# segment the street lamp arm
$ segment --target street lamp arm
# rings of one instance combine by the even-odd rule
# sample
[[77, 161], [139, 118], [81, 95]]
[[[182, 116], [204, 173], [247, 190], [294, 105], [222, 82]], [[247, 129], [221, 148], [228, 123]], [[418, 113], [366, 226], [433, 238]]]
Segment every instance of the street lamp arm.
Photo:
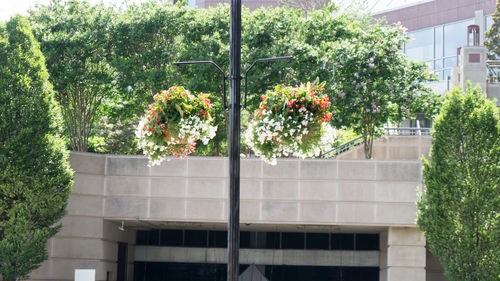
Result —
[[224, 104], [224, 108], [228, 108], [227, 104], [226, 89], [226, 83], [227, 77], [225, 73], [222, 69], [222, 68], [218, 66], [215, 62], [211, 61], [186, 61], [184, 62], [177, 62], [173, 63], [173, 65], [178, 66], [183, 65], [202, 64], [209, 64], [214, 66], [222, 75], [222, 80], [223, 78], [222, 84], [222, 88]]
[[265, 58], [261, 58], [256, 60], [249, 66], [245, 72], [244, 81], [245, 79], [245, 87], [244, 91], [245, 93], [244, 108], [246, 108], [247, 102], [247, 81], [248, 73], [253, 69], [256, 64], [262, 62], [266, 62], [282, 60], [290, 60], [294, 58], [291, 56], [285, 56], [283, 57], [277, 57]]

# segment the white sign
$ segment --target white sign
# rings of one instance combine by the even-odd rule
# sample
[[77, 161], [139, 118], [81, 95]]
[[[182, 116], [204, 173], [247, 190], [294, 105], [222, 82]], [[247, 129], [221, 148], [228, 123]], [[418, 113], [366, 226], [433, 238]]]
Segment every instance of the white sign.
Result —
[[75, 269], [75, 281], [95, 281], [95, 269]]

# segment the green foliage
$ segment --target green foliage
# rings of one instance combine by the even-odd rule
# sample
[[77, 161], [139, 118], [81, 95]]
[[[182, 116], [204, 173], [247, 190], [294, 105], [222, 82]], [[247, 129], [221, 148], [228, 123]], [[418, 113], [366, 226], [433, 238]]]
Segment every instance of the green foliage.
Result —
[[[66, 2], [56, 1], [49, 7], [40, 7], [32, 13], [31, 19], [36, 26], [36, 35], [48, 60], [48, 67], [62, 107], [73, 148], [86, 149], [88, 135], [92, 136], [91, 149], [115, 153], [138, 153], [133, 132], [144, 109], [151, 102], [153, 95], [174, 85], [181, 85], [195, 92], [211, 92], [214, 111], [213, 119], [219, 128], [213, 142], [198, 147], [196, 155], [225, 155], [228, 111], [223, 106], [221, 75], [212, 65], [187, 65], [175, 67], [172, 63], [178, 61], [212, 60], [228, 73], [229, 63], [229, 5], [220, 5], [216, 8], [194, 9], [180, 3], [173, 5], [164, 1], [153, 1], [129, 5], [123, 11], [115, 12], [101, 5], [91, 5], [85, 0], [75, 0]], [[385, 27], [381, 24], [372, 25], [372, 18], [341, 14], [333, 3], [305, 15], [303, 10], [283, 7], [242, 11], [242, 69], [243, 73], [256, 59], [280, 56], [293, 56], [293, 60], [258, 63], [248, 75], [248, 96], [247, 111], [252, 112], [259, 107], [261, 95], [278, 84], [297, 85], [303, 81], [326, 80], [329, 91], [351, 91], [353, 99], [337, 100], [338, 115], [335, 126], [354, 126], [358, 134], [374, 135], [375, 127], [387, 121], [387, 116], [396, 121], [408, 116], [406, 109], [410, 108], [410, 113], [423, 111], [420, 105], [429, 104], [432, 111], [439, 102], [423, 88], [421, 82], [429, 80], [423, 65], [407, 62], [398, 51], [405, 39], [401, 31]], [[365, 60], [372, 56], [382, 61], [386, 55], [390, 61], [387, 65], [377, 64], [378, 73], [367, 71], [365, 79], [376, 81], [376, 85], [352, 92], [352, 80], [341, 78], [367, 67]], [[361, 98], [367, 94], [382, 95], [380, 106], [389, 105], [384, 113], [358, 112], [360, 102], [371, 106], [371, 98]], [[98, 67], [81, 71], [85, 65]], [[344, 60], [344, 52], [351, 57], [349, 62]], [[87, 119], [77, 119], [83, 115]]]
[[333, 80], [331, 86], [332, 102], [337, 108], [334, 114], [334, 123], [338, 126], [344, 125], [350, 127], [363, 136], [365, 157], [371, 159], [373, 141], [377, 128], [384, 124], [387, 120], [398, 121], [415, 113], [425, 111], [432, 113], [440, 103], [438, 96], [432, 93], [431, 89], [423, 84], [434, 79], [426, 70], [425, 64], [409, 61], [406, 56], [399, 51], [407, 39], [401, 26], [393, 25], [389, 26], [379, 23], [369, 23], [368, 19], [360, 19], [356, 26], [360, 29], [370, 29], [370, 32], [360, 32], [352, 39], [344, 40], [331, 44], [331, 50], [328, 54], [331, 68], [333, 73]]
[[115, 81], [116, 71], [111, 65], [110, 31], [115, 15], [112, 9], [106, 8], [102, 5], [90, 5], [87, 1], [55, 1], [49, 6], [43, 6], [32, 13], [31, 18], [34, 25], [34, 34], [40, 42], [42, 51], [47, 59], [47, 67], [51, 75], [50, 79], [56, 91], [56, 99], [61, 104], [62, 112], [72, 149], [79, 151], [87, 151], [88, 143], [101, 103], [105, 98], [112, 99], [115, 89]]
[[500, 58], [500, 1], [497, 1], [496, 8], [496, 12], [494, 13], [492, 17], [493, 21], [493, 25], [491, 27], [485, 34], [485, 40], [484, 45], [488, 48], [489, 52], [489, 58], [492, 59]]
[[445, 269], [445, 274], [452, 280], [488, 281], [499, 280], [500, 276], [500, 217], [500, 126], [498, 112], [494, 102], [487, 99], [486, 95], [482, 95], [480, 88], [471, 89], [470, 85], [464, 92], [457, 88], [447, 95], [447, 99], [434, 125], [433, 140], [430, 163], [424, 159], [424, 168], [423, 173], [426, 192], [418, 203], [419, 214], [417, 223], [425, 235], [431, 252], [438, 258]]
[[0, 276], [5, 280], [15, 280], [25, 277], [43, 261], [47, 258], [46, 241], [60, 229], [59, 219], [64, 215], [72, 181], [72, 173], [67, 162], [67, 152], [62, 141], [58, 136], [61, 123], [60, 110], [53, 96], [52, 86], [48, 81], [48, 76], [43, 56], [33, 36], [27, 19], [16, 15], [5, 25], [0, 24], [0, 204]]

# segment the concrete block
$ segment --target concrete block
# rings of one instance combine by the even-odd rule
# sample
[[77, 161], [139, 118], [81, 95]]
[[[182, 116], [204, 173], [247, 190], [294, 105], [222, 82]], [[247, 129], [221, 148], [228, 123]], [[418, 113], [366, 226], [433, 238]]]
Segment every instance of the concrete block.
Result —
[[315, 160], [304, 160], [300, 161], [300, 179], [312, 179], [316, 180], [329, 179], [335, 179], [337, 176], [337, 160], [323, 160], [317, 159]]
[[338, 182], [338, 191], [337, 195], [338, 195], [337, 199], [340, 201], [374, 201], [375, 197], [375, 183], [363, 182]]
[[243, 178], [248, 178], [253, 179], [262, 177], [263, 161], [259, 159], [241, 159], [240, 165], [240, 177]]
[[389, 245], [388, 250], [387, 259], [388, 267], [420, 267], [424, 268], [426, 264], [426, 260], [425, 247], [423, 246], [405, 246]]
[[342, 222], [346, 223], [355, 224], [373, 223], [375, 216], [375, 203], [355, 202], [338, 202], [337, 205], [337, 222], [341, 223]]
[[[400, 280], [409, 281], [426, 281], [425, 270], [425, 268], [421, 268], [401, 267], [391, 267], [387, 269], [387, 281], [402, 281]], [[434, 280], [429, 280], [432, 281]]]
[[103, 222], [102, 218], [89, 217], [73, 216], [65, 216], [61, 221], [63, 227], [57, 235], [58, 236], [86, 237], [89, 238], [101, 238], [103, 234]]
[[338, 163], [339, 166], [338, 171], [338, 179], [357, 180], [375, 180], [375, 161], [371, 160], [339, 160]]
[[349, 266], [370, 267], [379, 267], [379, 256], [377, 251], [339, 251], [342, 255], [341, 266]]
[[185, 177], [187, 174], [187, 167], [188, 159], [183, 159], [169, 158], [169, 161], [164, 161], [159, 165], [150, 167], [150, 172], [151, 176], [166, 177]]
[[71, 152], [69, 158], [71, 168], [79, 173], [89, 174], [104, 175], [105, 167], [106, 155], [100, 155], [93, 153]]
[[388, 245], [409, 246], [425, 246], [426, 242], [424, 234], [416, 227], [389, 227], [388, 236]]
[[411, 225], [411, 226], [415, 225], [416, 219], [416, 213], [417, 211], [415, 203], [378, 203], [376, 206], [376, 222], [386, 224], [396, 224]]
[[79, 195], [75, 194], [71, 194], [68, 201], [67, 211], [68, 215], [91, 216], [97, 216], [101, 217], [103, 214], [103, 197], [89, 196]]
[[379, 280], [382, 281], [386, 281], [387, 279], [387, 269], [380, 269], [379, 274]]
[[[387, 253], [388, 243], [387, 245], [388, 233], [385, 231], [384, 231], [379, 234], [379, 248], [380, 246], [379, 255], [380, 264], [379, 266], [381, 270], [386, 270], [387, 266]], [[380, 279], [383, 280], [385, 279]]]
[[262, 183], [261, 181], [251, 180], [246, 180], [244, 179], [240, 181], [240, 195], [241, 199], [258, 199], [262, 198]]
[[143, 177], [129, 177], [122, 176], [118, 177], [107, 177], [105, 186], [105, 196], [140, 196], [145, 197], [150, 195], [149, 182], [149, 178]]
[[381, 202], [406, 202], [411, 203], [416, 202], [417, 198], [417, 191], [418, 183], [404, 183], [382, 182], [377, 182], [375, 185], [375, 200]]
[[186, 196], [187, 178], [151, 178], [151, 197], [154, 198], [162, 197], [175, 198], [185, 198]]
[[334, 181], [301, 181], [299, 184], [299, 200], [312, 200], [329, 201], [333, 201], [338, 200], [337, 193], [337, 187], [338, 183]]
[[407, 136], [401, 135], [403, 136], [390, 136], [387, 138], [387, 145], [390, 145], [390, 147], [403, 146], [409, 147], [413, 147], [418, 146], [419, 142], [420, 141], [418, 136]]
[[150, 212], [147, 218], [158, 219], [178, 219], [180, 220], [185, 219], [186, 213], [186, 200], [182, 199], [150, 199]]
[[278, 159], [276, 165], [271, 165], [263, 162], [263, 178], [270, 179], [299, 179], [299, 161], [295, 159]]
[[389, 181], [410, 181], [421, 182], [421, 167], [420, 162], [393, 162], [395, 161], [387, 162], [382, 161], [377, 163], [376, 168], [376, 180]]
[[68, 238], [58, 237], [54, 239], [53, 238], [52, 255], [53, 258], [64, 258], [87, 259], [103, 259], [103, 245], [104, 241], [100, 239], [76, 238]]
[[105, 180], [104, 176], [99, 175], [95, 175], [83, 174], [77, 171], [74, 176], [74, 183], [72, 187], [72, 194], [93, 195], [104, 195], [104, 180]]
[[288, 222], [297, 221], [299, 216], [299, 204], [296, 202], [267, 201], [266, 201], [262, 201], [262, 209], [261, 214], [262, 220], [270, 222]]
[[336, 203], [330, 202], [300, 202], [300, 214], [299, 221], [306, 223], [312, 223], [316, 222], [321, 223], [336, 223]]
[[103, 239], [102, 248], [103, 256], [105, 260], [112, 261], [117, 261], [118, 251], [118, 243], [114, 241], [104, 241]]
[[201, 220], [220, 221], [225, 220], [227, 216], [226, 211], [225, 200], [209, 199], [187, 199], [186, 218], [193, 220], [199, 219]]
[[74, 280], [74, 269], [96, 269], [96, 281], [106, 281], [106, 272], [111, 271], [111, 280], [114, 280], [113, 275], [116, 279], [116, 263], [84, 259], [50, 259], [45, 261], [40, 268], [31, 272], [29, 280], [57, 280], [64, 281]]
[[260, 221], [261, 203], [257, 200], [242, 200], [240, 204], [240, 212], [241, 222], [252, 221]]
[[104, 211], [105, 217], [109, 218], [113, 217], [118, 218], [143, 218], [147, 216], [148, 212], [148, 199], [142, 198], [127, 198], [109, 197], [105, 199], [104, 207]]
[[223, 158], [217, 158], [213, 157], [209, 158], [195, 157], [191, 157], [187, 159], [188, 163], [187, 162], [188, 169], [187, 167], [189, 177], [205, 177], [207, 178], [212, 177], [216, 177], [225, 178], [228, 174], [228, 169], [226, 163]]
[[263, 181], [262, 183], [263, 199], [269, 199], [290, 200], [294, 200], [298, 199], [298, 185], [299, 185], [297, 181]]
[[189, 178], [187, 184], [187, 196], [190, 198], [227, 198], [226, 179], [220, 178], [222, 179], [213, 179]]
[[[388, 152], [389, 148], [384, 144], [376, 145], [374, 143], [372, 154], [372, 160], [385, 160], [389, 159], [388, 156]], [[362, 159], [364, 158], [364, 154], [360, 158], [358, 159]]]
[[108, 156], [107, 161], [106, 174], [110, 176], [149, 176], [148, 158], [144, 157], [132, 157]]
[[388, 152], [387, 159], [394, 160], [419, 160], [420, 156], [418, 150], [419, 152], [419, 147], [417, 146], [396, 146], [388, 148]]

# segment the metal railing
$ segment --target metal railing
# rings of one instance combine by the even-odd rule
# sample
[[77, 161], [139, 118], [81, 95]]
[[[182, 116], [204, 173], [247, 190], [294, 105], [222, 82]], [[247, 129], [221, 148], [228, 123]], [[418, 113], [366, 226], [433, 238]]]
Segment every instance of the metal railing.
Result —
[[488, 83], [497, 84], [499, 84], [500, 82], [500, 60], [488, 60], [486, 61], [488, 72]]
[[431, 128], [408, 127], [407, 127], [387, 127], [385, 128], [387, 135], [402, 136], [406, 136], [425, 135], [430, 135], [430, 132]]
[[[411, 136], [430, 135], [431, 128], [407, 127], [387, 127], [383, 129], [386, 131], [386, 135], [391, 136]], [[360, 136], [336, 147], [326, 152], [321, 154], [320, 158], [333, 158], [342, 153], [350, 150], [362, 144], [363, 144], [363, 140], [362, 136]]]
[[320, 157], [325, 158], [332, 158], [355, 147], [356, 147], [363, 143], [363, 139], [362, 136], [361, 136], [343, 144], [336, 147], [331, 150], [324, 153], [322, 153]]

